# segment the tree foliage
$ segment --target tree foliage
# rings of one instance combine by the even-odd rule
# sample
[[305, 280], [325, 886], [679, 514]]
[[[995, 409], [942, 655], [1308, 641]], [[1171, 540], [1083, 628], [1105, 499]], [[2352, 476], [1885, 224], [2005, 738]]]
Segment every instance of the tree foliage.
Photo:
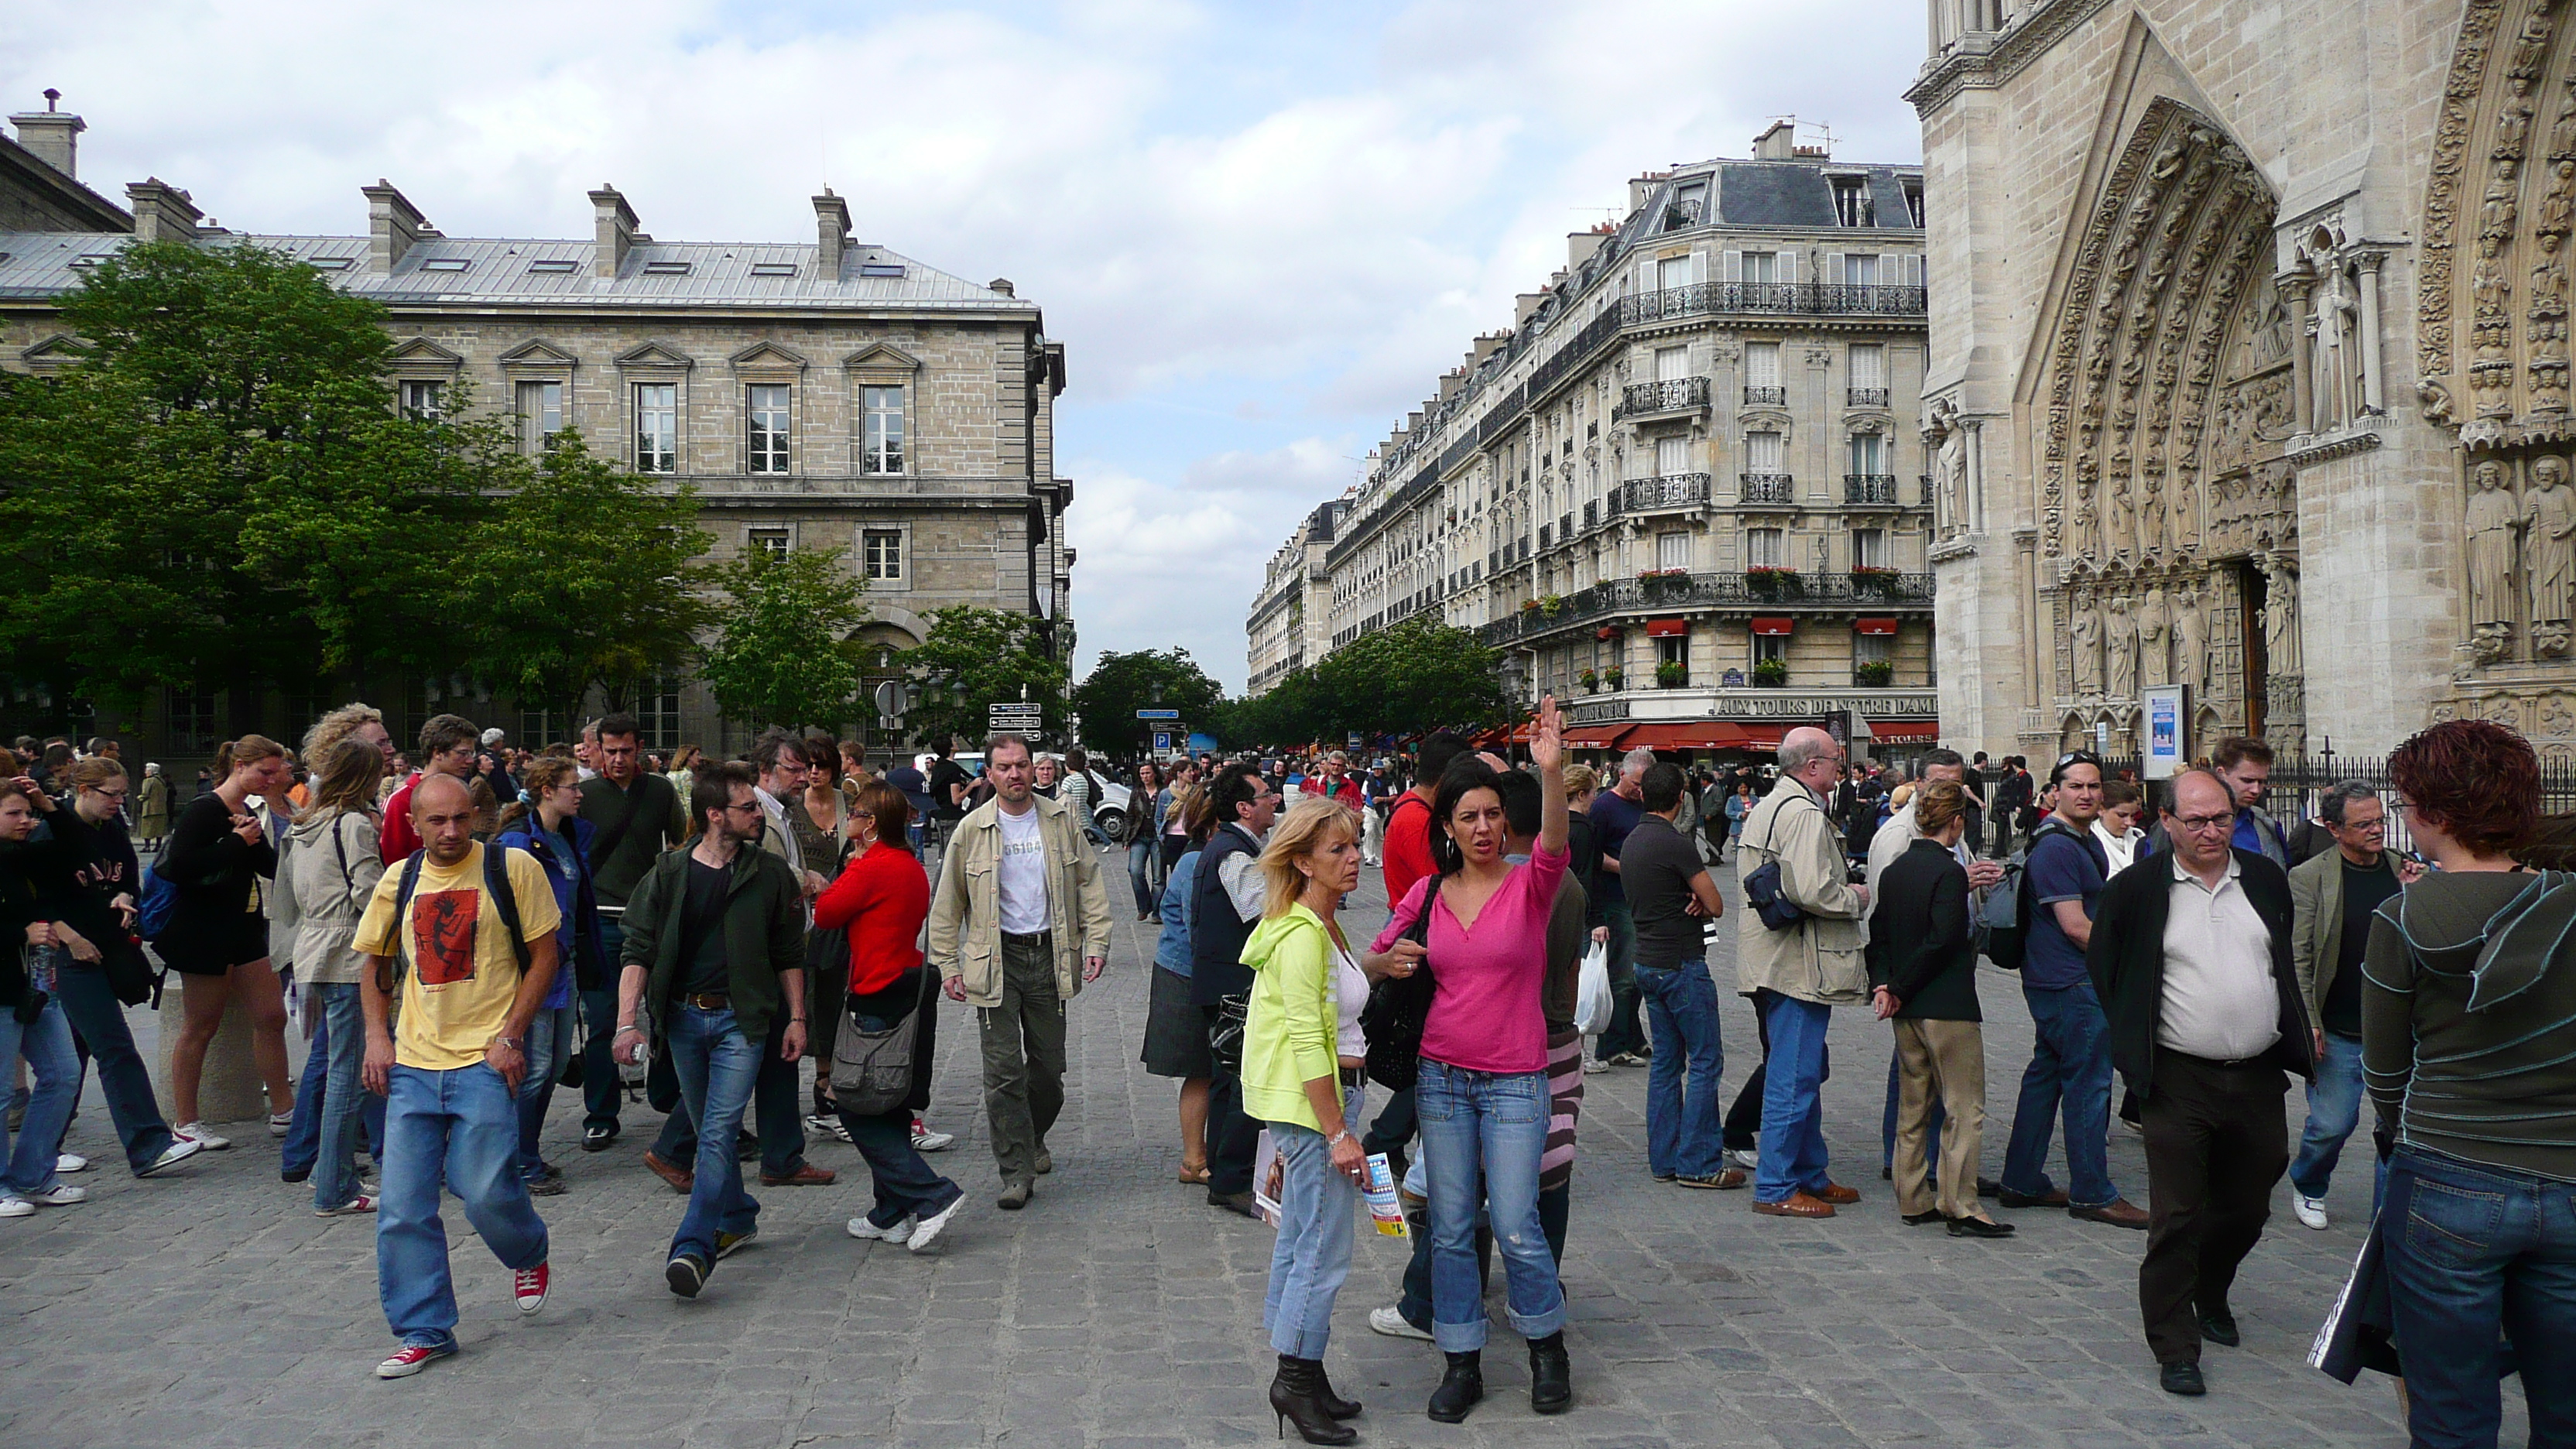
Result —
[[1515, 708], [1499, 677], [1500, 652], [1483, 646], [1472, 631], [1445, 625], [1427, 615], [1418, 615], [1391, 628], [1364, 635], [1311, 667], [1293, 671], [1261, 696], [1240, 702], [1227, 714], [1228, 743], [1287, 745], [1336, 740], [1351, 730], [1369, 734], [1412, 734], [1447, 726], [1487, 725], [1507, 719]]
[[1070, 671], [1049, 653], [1037, 619], [1029, 615], [973, 606], [957, 606], [930, 612], [930, 632], [923, 645], [896, 655], [896, 665], [916, 677], [915, 702], [906, 720], [921, 741], [949, 737], [979, 741], [987, 731], [988, 705], [1029, 701], [1042, 706], [1043, 733], [1059, 737], [1065, 724], [1065, 693]]
[[1215, 726], [1223, 701], [1222, 688], [1201, 670], [1184, 647], [1123, 653], [1104, 653], [1089, 676], [1073, 691], [1073, 708], [1079, 716], [1082, 743], [1091, 750], [1123, 756], [1141, 754], [1150, 747], [1152, 730], [1160, 726], [1136, 718], [1139, 709], [1164, 708], [1178, 710], [1181, 723], [1200, 730]]
[[709, 583], [723, 596], [712, 608], [717, 634], [703, 649], [698, 675], [709, 685], [725, 718], [749, 725], [839, 725], [855, 716], [862, 653], [847, 636], [867, 618], [863, 581], [853, 576], [831, 551], [803, 548], [777, 553], [756, 546], [708, 572]]

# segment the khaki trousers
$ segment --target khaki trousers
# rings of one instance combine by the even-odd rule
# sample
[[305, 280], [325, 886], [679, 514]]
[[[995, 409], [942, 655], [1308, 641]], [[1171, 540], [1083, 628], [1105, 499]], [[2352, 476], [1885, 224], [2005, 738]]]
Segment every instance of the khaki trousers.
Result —
[[[1985, 1095], [1985, 1076], [1981, 1023], [1972, 1021], [1900, 1019], [1893, 1020], [1899, 1067], [1898, 1123], [1891, 1172], [1900, 1212], [1909, 1216], [1937, 1209], [1949, 1218], [1979, 1213], [1976, 1182], [1981, 1156]], [[1937, 1094], [1946, 1112], [1936, 1193], [1926, 1179], [1925, 1144], [1930, 1105]]]

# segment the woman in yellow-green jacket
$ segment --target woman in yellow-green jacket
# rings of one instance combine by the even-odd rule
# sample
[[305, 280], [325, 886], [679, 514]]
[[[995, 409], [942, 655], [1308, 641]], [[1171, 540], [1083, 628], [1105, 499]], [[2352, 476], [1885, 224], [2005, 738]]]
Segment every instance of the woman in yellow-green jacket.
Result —
[[[1365, 1154], [1348, 1124], [1360, 1109], [1364, 1047], [1358, 1023], [1370, 981], [1336, 921], [1337, 904], [1359, 882], [1361, 821], [1346, 805], [1320, 798], [1301, 802], [1274, 826], [1261, 857], [1266, 889], [1266, 914], [1240, 958], [1254, 973], [1240, 1069], [1245, 1112], [1269, 1123], [1283, 1163], [1278, 1230], [1263, 1318], [1280, 1363], [1269, 1401], [1283, 1423], [1293, 1422], [1309, 1444], [1350, 1444], [1358, 1435], [1339, 1421], [1359, 1415], [1362, 1407], [1333, 1393], [1322, 1363], [1334, 1301], [1348, 1271]], [[1388, 974], [1410, 973], [1411, 964], [1390, 959]]]

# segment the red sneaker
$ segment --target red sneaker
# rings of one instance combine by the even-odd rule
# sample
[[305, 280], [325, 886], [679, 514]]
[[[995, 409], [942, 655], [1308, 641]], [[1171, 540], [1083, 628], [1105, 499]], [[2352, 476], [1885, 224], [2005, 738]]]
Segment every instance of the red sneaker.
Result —
[[544, 1262], [533, 1267], [514, 1271], [514, 1295], [518, 1311], [524, 1315], [534, 1314], [542, 1308], [547, 1300], [550, 1283], [550, 1266]]
[[380, 1362], [375, 1369], [376, 1376], [382, 1379], [392, 1379], [419, 1374], [431, 1361], [453, 1355], [459, 1350], [452, 1344], [439, 1345], [405, 1345], [393, 1355]]

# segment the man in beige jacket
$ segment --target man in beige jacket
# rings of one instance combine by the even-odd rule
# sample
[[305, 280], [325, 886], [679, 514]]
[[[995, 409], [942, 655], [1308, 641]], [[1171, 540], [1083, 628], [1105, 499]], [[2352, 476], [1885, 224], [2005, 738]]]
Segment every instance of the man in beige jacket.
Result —
[[1034, 794], [1032, 752], [1025, 738], [1005, 733], [987, 741], [985, 774], [994, 796], [960, 820], [943, 856], [928, 923], [929, 960], [942, 974], [945, 994], [977, 1008], [984, 1063], [984, 1092], [1003, 1189], [998, 1206], [1018, 1210], [1033, 1196], [1034, 1178], [1053, 1167], [1044, 1139], [1063, 1107], [1067, 1002], [1104, 970], [1111, 931], [1107, 894], [1095, 856], [1066, 805]]
[[[1848, 883], [1842, 840], [1825, 809], [1844, 769], [1845, 751], [1826, 731], [1810, 727], [1790, 731], [1779, 750], [1781, 780], [1744, 820], [1738, 862], [1748, 907], [1739, 915], [1738, 990], [1753, 997], [1766, 1028], [1765, 1091], [1753, 1210], [1770, 1216], [1830, 1218], [1838, 1206], [1859, 1202], [1860, 1194], [1827, 1177], [1819, 1089], [1829, 1072], [1826, 1039], [1834, 1003], [1861, 1004], [1869, 992], [1862, 933], [1868, 890]], [[1755, 897], [1775, 866], [1777, 899], [1801, 913], [1795, 923], [1777, 930], [1766, 924]]]

